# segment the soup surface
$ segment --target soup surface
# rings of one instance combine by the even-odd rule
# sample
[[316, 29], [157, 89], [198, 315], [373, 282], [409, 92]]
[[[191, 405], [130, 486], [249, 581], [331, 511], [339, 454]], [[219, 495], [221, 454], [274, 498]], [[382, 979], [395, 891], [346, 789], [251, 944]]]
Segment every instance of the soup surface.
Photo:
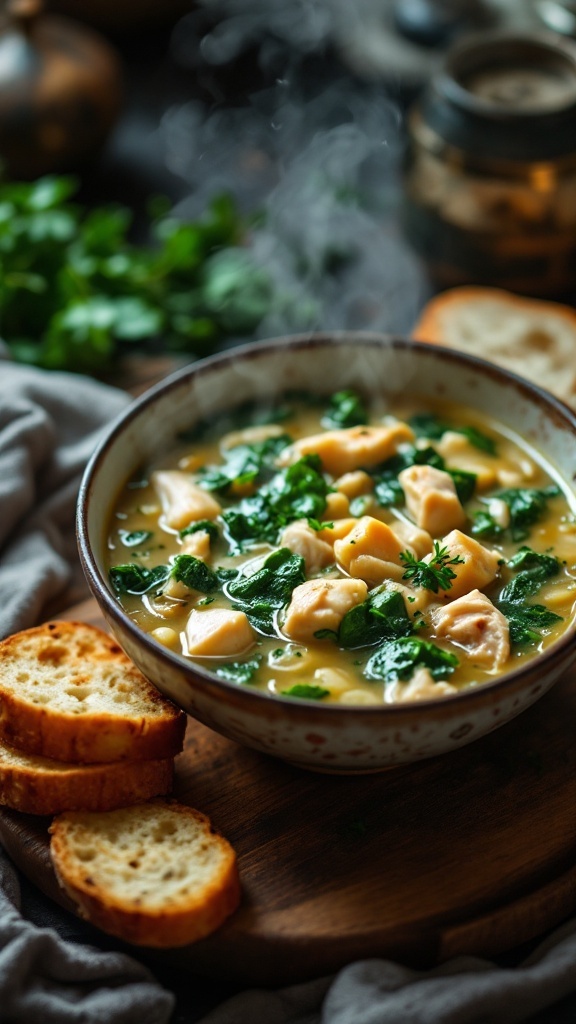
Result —
[[243, 409], [221, 421], [200, 427], [128, 482], [119, 496], [109, 525], [108, 562], [111, 586], [131, 618], [159, 642], [231, 682], [281, 696], [355, 705], [389, 703], [434, 698], [484, 684], [546, 648], [572, 621], [576, 599], [576, 520], [573, 496], [540, 457], [507, 429], [459, 406], [418, 402], [368, 407], [360, 395], [345, 390], [324, 399], [290, 395], [270, 409]]

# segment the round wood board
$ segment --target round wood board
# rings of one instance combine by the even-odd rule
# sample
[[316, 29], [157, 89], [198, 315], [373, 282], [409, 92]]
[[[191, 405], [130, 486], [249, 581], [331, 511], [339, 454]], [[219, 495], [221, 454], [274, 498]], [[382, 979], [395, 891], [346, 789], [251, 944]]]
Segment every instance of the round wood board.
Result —
[[[562, 680], [531, 709], [487, 737], [446, 756], [370, 776], [336, 777], [306, 772], [233, 743], [190, 719], [184, 752], [177, 758], [175, 797], [207, 813], [237, 851], [243, 890], [242, 906], [216, 934], [194, 945], [172, 951], [145, 951], [145, 957], [208, 976], [250, 984], [282, 984], [333, 971], [356, 958], [382, 956], [425, 967], [459, 953], [494, 956], [544, 933], [576, 910], [576, 674]], [[0, 838], [19, 868], [50, 897], [74, 909], [57, 885], [50, 862], [47, 828], [50, 821], [2, 809], [0, 813]], [[92, 601], [65, 615], [104, 626]]]

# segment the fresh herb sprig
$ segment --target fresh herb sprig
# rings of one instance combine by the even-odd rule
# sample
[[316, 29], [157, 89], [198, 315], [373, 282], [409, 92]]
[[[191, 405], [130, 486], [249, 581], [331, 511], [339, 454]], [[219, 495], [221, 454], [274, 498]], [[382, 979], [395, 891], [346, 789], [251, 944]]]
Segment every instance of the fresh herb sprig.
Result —
[[411, 582], [413, 586], [420, 587], [436, 593], [440, 590], [449, 590], [456, 575], [451, 566], [464, 563], [464, 559], [459, 555], [452, 556], [447, 546], [441, 547], [439, 541], [434, 541], [434, 553], [430, 561], [418, 561], [410, 551], [404, 551], [399, 555], [406, 568], [402, 578]]
[[167, 203], [157, 202], [148, 226], [149, 245], [137, 245], [130, 240], [131, 212], [123, 206], [103, 205], [90, 209], [73, 200], [80, 186], [76, 178], [48, 176], [33, 182], [0, 182], [0, 255], [2, 278], [0, 285], [0, 316], [2, 335], [15, 359], [49, 368], [93, 373], [107, 369], [122, 350], [162, 338], [162, 346], [199, 355], [212, 351], [225, 334], [251, 334], [271, 304], [271, 284], [267, 273], [254, 262], [243, 244], [249, 228], [228, 196], [215, 197], [202, 219], [186, 223], [166, 213]]

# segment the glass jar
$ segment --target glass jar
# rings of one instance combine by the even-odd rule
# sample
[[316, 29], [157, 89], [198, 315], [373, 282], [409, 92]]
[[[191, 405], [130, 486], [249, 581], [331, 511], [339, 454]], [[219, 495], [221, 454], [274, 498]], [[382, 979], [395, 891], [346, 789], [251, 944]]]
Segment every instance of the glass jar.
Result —
[[532, 295], [565, 295], [576, 287], [576, 42], [547, 34], [488, 33], [466, 38], [447, 53], [441, 67], [408, 115], [409, 143], [404, 176], [404, 216], [407, 235], [428, 266], [433, 281], [442, 288], [467, 283], [493, 285]]

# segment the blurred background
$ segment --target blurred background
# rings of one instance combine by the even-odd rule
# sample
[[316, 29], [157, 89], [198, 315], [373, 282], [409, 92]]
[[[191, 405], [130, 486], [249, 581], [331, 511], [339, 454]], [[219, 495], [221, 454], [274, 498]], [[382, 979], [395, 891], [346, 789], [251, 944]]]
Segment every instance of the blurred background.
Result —
[[[576, 63], [572, 34], [576, 29], [576, 4], [550, 0], [196, 0], [5, 0], [0, 31], [0, 257], [4, 274], [0, 291], [0, 333], [15, 357], [50, 367], [105, 372], [125, 353], [168, 351], [185, 360], [243, 340], [311, 329], [363, 329], [408, 334], [425, 302], [441, 288], [470, 281], [571, 301], [576, 232]], [[490, 43], [469, 83], [470, 59], [451, 56], [476, 37]], [[517, 48], [525, 34], [545, 42], [545, 53]]]

